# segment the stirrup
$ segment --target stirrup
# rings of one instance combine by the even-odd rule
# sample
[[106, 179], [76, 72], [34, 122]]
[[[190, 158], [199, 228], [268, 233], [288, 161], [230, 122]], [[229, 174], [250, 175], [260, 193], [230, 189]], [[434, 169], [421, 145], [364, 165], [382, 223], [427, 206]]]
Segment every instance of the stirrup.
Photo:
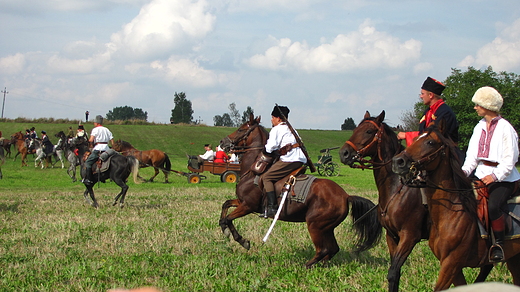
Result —
[[[504, 255], [504, 251], [501, 245], [497, 244], [494, 244], [490, 247], [489, 252], [489, 261], [493, 263], [500, 262], [504, 261], [505, 256]], [[500, 253], [501, 255], [501, 257], [497, 254]]]

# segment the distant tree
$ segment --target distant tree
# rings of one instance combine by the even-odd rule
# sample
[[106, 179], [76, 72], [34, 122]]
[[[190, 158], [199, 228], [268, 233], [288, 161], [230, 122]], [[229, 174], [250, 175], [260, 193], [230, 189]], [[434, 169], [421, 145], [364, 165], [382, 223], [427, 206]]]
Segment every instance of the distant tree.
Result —
[[249, 105], [246, 110], [246, 111], [243, 112], [242, 119], [242, 124], [248, 121], [249, 121], [250, 114], [253, 114], [254, 116], [254, 111]]
[[356, 128], [356, 125], [354, 121], [350, 116], [349, 118], [345, 119], [343, 124], [341, 126], [341, 130], [352, 130]]
[[233, 123], [233, 126], [237, 127], [241, 125], [241, 119], [239, 111], [236, 108], [236, 104], [233, 102], [228, 106], [229, 110], [229, 115]]
[[403, 123], [400, 130], [403, 131], [418, 131], [419, 127], [419, 122], [424, 113], [426, 107], [422, 101], [419, 101], [414, 104], [414, 108], [413, 109], [404, 111], [400, 117], [400, 119]]
[[174, 97], [175, 108], [171, 110], [171, 115], [170, 122], [173, 124], [183, 123], [187, 124], [191, 124], [193, 121], [193, 117], [192, 115], [194, 111], [192, 109], [192, 103], [186, 97], [184, 92], [179, 93], [175, 92]]
[[125, 106], [121, 107], [116, 107], [109, 111], [106, 115], [107, 120], [115, 121], [116, 120], [142, 120], [146, 121], [147, 119], [147, 112], [142, 112], [144, 111], [140, 108], [135, 108], [135, 109], [129, 106]]
[[218, 115], [214, 116], [213, 121], [214, 119], [214, 126], [218, 126], [233, 127], [234, 125], [234, 124], [229, 114], [228, 113], [224, 113], [222, 116]]

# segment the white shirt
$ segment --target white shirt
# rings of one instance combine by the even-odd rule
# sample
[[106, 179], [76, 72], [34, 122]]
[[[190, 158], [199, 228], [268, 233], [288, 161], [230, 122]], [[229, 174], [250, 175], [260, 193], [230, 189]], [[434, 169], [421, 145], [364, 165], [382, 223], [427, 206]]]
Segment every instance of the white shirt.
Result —
[[[274, 151], [279, 149], [288, 144], [295, 144], [297, 143], [296, 139], [290, 130], [288, 126], [284, 123], [280, 123], [272, 128], [269, 134], [269, 137], [265, 146], [266, 152], [271, 153]], [[299, 146], [290, 150], [287, 154], [280, 157], [280, 160], [284, 162], [298, 162], [307, 163], [307, 160], [303, 152]]]
[[[93, 150], [104, 151], [108, 150], [109, 148], [108, 142], [113, 139], [113, 136], [109, 129], [103, 126], [97, 126], [92, 129], [91, 133], [91, 137], [94, 137], [94, 146]], [[106, 143], [104, 144], [96, 144], [98, 143]]]
[[[520, 175], [515, 166], [518, 159], [519, 152], [518, 145], [518, 137], [516, 131], [508, 121], [499, 116], [491, 122], [490, 131], [488, 132], [486, 120], [482, 119], [475, 127], [469, 143], [465, 161], [462, 169], [468, 175], [476, 169], [475, 175], [481, 179], [487, 175], [491, 175], [495, 177], [496, 181], [512, 182], [520, 179]], [[484, 165], [482, 160], [499, 163], [496, 167]]]
[[212, 150], [207, 150], [204, 154], [200, 155], [199, 155], [202, 159], [206, 160], [211, 161], [214, 159], [214, 151]]

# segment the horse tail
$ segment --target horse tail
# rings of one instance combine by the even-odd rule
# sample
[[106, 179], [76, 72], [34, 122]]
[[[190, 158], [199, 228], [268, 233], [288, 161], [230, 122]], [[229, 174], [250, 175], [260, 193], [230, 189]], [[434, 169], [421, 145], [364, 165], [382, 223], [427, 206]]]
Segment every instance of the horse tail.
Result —
[[164, 162], [164, 167], [163, 165], [164, 169], [166, 169], [169, 173], [171, 170], [171, 162], [167, 154], [165, 152], [164, 154], [165, 157]]
[[349, 196], [347, 200], [352, 204], [352, 208], [351, 215], [354, 221], [354, 229], [357, 235], [356, 250], [357, 252], [367, 250], [375, 246], [380, 240], [382, 233], [382, 228], [377, 215], [377, 207], [373, 202], [365, 198], [357, 196]]
[[127, 160], [130, 164], [131, 168], [131, 171], [133, 175], [134, 182], [135, 184], [139, 184], [142, 182], [138, 179], [139, 171], [139, 162], [137, 158], [133, 156], [127, 156]]

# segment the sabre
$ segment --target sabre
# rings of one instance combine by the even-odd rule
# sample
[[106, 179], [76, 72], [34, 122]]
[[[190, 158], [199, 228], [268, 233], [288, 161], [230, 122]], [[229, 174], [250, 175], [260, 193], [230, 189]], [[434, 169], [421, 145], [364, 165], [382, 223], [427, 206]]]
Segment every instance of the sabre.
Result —
[[278, 219], [289, 192], [291, 184], [290, 182], [293, 181], [294, 177], [295, 176], [291, 176], [284, 186], [284, 190], [281, 201], [271, 224], [266, 234], [263, 239], [264, 244], [266, 242], [276, 223]]

